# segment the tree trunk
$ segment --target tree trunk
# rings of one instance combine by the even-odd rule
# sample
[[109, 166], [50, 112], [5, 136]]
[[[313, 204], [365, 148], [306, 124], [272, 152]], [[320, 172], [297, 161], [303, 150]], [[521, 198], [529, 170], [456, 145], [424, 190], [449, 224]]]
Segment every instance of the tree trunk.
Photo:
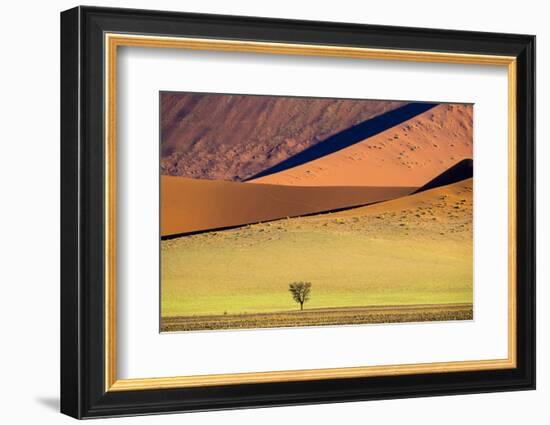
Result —
[[299, 309], [303, 310], [303, 302], [301, 302], [300, 305], [301, 308]]

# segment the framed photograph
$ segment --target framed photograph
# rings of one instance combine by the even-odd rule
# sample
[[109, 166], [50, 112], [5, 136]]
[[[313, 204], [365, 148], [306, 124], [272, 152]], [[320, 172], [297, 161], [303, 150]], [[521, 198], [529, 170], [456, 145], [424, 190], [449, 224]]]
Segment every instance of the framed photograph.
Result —
[[61, 190], [62, 194], [61, 363], [61, 412], [81, 418], [534, 389], [535, 385], [535, 108], [535, 36], [87, 7], [78, 7], [61, 13]]

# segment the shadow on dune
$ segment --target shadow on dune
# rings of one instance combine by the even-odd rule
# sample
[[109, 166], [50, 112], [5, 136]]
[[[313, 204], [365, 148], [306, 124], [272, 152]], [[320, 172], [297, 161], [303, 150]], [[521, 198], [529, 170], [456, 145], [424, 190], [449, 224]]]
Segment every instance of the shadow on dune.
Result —
[[414, 193], [422, 192], [431, 189], [455, 183], [473, 177], [473, 159], [463, 159], [448, 169], [444, 172], [440, 174], [418, 189]]
[[438, 105], [437, 103], [427, 103], [415, 102], [403, 106], [358, 124], [338, 133], [271, 167], [245, 180], [248, 181], [262, 177], [295, 167], [325, 156], [345, 148], [382, 132], [414, 117]]

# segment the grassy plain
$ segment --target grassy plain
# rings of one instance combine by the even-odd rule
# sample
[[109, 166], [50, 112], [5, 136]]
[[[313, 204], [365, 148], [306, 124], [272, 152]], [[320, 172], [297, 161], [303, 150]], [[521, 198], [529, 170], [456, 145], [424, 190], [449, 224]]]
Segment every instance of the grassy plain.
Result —
[[[188, 236], [161, 242], [161, 314], [163, 323], [184, 316], [224, 316], [230, 321], [232, 315], [254, 315], [298, 310], [288, 291], [289, 283], [302, 280], [312, 282], [311, 300], [305, 304], [305, 311], [313, 309], [341, 309], [362, 306], [401, 306], [449, 304], [471, 304], [473, 299], [472, 184], [469, 180], [395, 200], [336, 213], [286, 219], [228, 230]], [[299, 326], [307, 324], [304, 315], [293, 315]]]

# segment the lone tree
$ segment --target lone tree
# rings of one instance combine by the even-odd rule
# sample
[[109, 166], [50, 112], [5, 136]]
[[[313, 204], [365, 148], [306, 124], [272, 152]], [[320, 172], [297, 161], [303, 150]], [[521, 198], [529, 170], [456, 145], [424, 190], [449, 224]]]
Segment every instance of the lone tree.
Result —
[[305, 282], [299, 281], [301, 282], [294, 282], [289, 285], [289, 291], [291, 294], [294, 301], [300, 304], [300, 310], [303, 310], [303, 304], [310, 299], [310, 296], [312, 284], [309, 282]]

